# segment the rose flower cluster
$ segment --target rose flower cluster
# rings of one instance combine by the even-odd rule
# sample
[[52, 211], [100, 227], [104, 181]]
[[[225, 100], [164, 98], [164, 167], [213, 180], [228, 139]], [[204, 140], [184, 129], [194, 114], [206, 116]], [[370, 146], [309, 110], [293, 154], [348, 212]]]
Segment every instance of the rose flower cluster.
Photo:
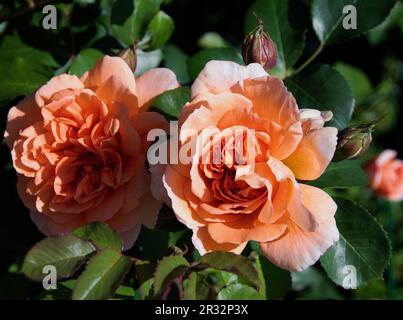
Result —
[[[340, 237], [334, 218], [337, 207], [331, 197], [322, 190], [300, 181], [314, 180], [321, 176], [334, 155], [337, 142], [337, 128], [324, 126], [333, 114], [312, 109], [299, 109], [295, 99], [279, 78], [267, 74], [261, 65], [252, 63], [245, 67], [232, 62], [212, 61], [205, 66], [191, 87], [191, 100], [183, 107], [179, 120], [179, 149], [194, 144], [191, 163], [168, 163], [149, 170], [147, 162], [147, 133], [154, 128], [167, 129], [167, 122], [161, 114], [148, 111], [156, 96], [179, 86], [173, 73], [166, 69], [154, 69], [135, 79], [132, 72], [121, 58], [106, 56], [80, 78], [66, 74], [57, 76], [11, 109], [9, 113], [5, 139], [12, 152], [13, 163], [18, 175], [18, 192], [38, 228], [47, 235], [63, 234], [89, 222], [100, 221], [107, 223], [122, 235], [125, 250], [132, 246], [137, 237], [142, 224], [153, 228], [163, 200], [172, 207], [178, 220], [192, 230], [194, 245], [201, 254], [215, 250], [241, 253], [250, 240], [259, 242], [262, 250], [269, 260], [287, 270], [300, 271], [313, 264]], [[233, 139], [236, 131], [253, 140], [253, 150], [234, 148]], [[219, 161], [198, 161], [211, 158], [216, 147], [220, 147]], [[252, 160], [253, 164], [237, 162], [233, 154], [240, 158]], [[207, 128], [211, 134], [207, 137], [200, 133]]]

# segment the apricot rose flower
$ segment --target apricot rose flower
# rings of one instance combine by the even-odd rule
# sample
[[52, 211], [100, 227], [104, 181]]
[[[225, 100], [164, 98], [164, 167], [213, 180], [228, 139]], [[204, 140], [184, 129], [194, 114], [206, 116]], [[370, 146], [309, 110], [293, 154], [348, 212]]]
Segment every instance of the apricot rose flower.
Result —
[[376, 157], [367, 165], [366, 170], [370, 179], [370, 186], [376, 193], [378, 195], [386, 199], [393, 201], [403, 201], [403, 161], [399, 159], [396, 159], [397, 155], [396, 151], [392, 150], [385, 150]]
[[[192, 86], [192, 102], [185, 106], [180, 117], [180, 148], [189, 148], [189, 144], [194, 146], [192, 164], [169, 164], [162, 178], [177, 218], [193, 231], [193, 243], [201, 254], [217, 250], [240, 253], [249, 240], [258, 241], [264, 253], [273, 263], [288, 270], [301, 271], [314, 263], [339, 237], [334, 217], [337, 207], [329, 195], [320, 189], [298, 182], [298, 180], [313, 180], [321, 176], [334, 155], [337, 139], [337, 128], [323, 126], [332, 116], [331, 112], [322, 112], [312, 109], [298, 109], [296, 101], [280, 79], [269, 75], [257, 64], [251, 64], [246, 67], [230, 62], [212, 61], [207, 64]], [[237, 130], [254, 141], [253, 150], [246, 148], [241, 151], [231, 144]], [[211, 159], [216, 148], [221, 148], [221, 163]], [[247, 159], [253, 154], [254, 166], [248, 162], [236, 161], [235, 155], [240, 159]], [[200, 134], [209, 128], [207, 136]]]
[[54, 235], [66, 233], [79, 226], [94, 221], [106, 222], [121, 233], [125, 248], [130, 247], [137, 237], [141, 224], [153, 226], [162, 203], [152, 198], [150, 191], [150, 177], [145, 166], [147, 142], [145, 137], [149, 129], [156, 127], [164, 127], [166, 123], [163, 117], [155, 112], [146, 112], [154, 97], [165, 91], [178, 87], [175, 75], [167, 69], [154, 69], [135, 79], [132, 71], [121, 58], [105, 56], [94, 68], [79, 78], [73, 75], [63, 74], [53, 78], [33, 94], [27, 97], [9, 111], [5, 140], [12, 152], [13, 163], [18, 175], [18, 192], [25, 206], [30, 209], [32, 219], [40, 230], [47, 235]]

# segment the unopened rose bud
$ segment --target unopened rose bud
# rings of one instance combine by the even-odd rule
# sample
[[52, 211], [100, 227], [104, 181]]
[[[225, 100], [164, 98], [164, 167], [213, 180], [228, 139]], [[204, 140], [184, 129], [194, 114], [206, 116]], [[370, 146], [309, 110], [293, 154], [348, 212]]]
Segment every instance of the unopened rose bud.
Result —
[[119, 55], [128, 65], [133, 72], [135, 71], [137, 63], [137, 58], [136, 54], [135, 47], [136, 46], [132, 45], [122, 51]]
[[347, 160], [353, 160], [359, 158], [365, 154], [369, 147], [372, 141], [372, 131], [375, 125], [373, 124], [364, 124], [347, 128], [340, 132], [338, 136], [338, 142], [336, 150], [335, 159], [336, 161]]
[[263, 68], [267, 71], [271, 69], [276, 65], [277, 59], [277, 55], [276, 48], [275, 44], [270, 37], [264, 30], [263, 23], [260, 21], [258, 26], [250, 33], [248, 34], [243, 43], [242, 50], [243, 59], [245, 64], [256, 63], [261, 64]]

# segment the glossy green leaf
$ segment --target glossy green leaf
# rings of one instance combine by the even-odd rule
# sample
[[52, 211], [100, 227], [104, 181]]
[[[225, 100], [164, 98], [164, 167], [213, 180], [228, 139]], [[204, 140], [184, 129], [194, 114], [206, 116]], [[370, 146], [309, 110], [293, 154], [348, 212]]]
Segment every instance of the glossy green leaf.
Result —
[[162, 0], [135, 0], [135, 9], [133, 17], [132, 28], [133, 34], [135, 38], [140, 39], [142, 35], [145, 31], [148, 24], [158, 11], [161, 4]]
[[113, 299], [116, 300], [134, 300], [135, 296], [135, 291], [133, 287], [128, 286], [120, 285], [116, 291], [114, 296]]
[[175, 116], [173, 117], [178, 117], [183, 107], [186, 103], [190, 101], [190, 89], [187, 87], [182, 87], [167, 91], [160, 95], [154, 100], [153, 105], [155, 108], [163, 112], [168, 115]]
[[158, 67], [161, 62], [163, 57], [162, 52], [160, 49], [155, 50], [146, 52], [141, 50], [142, 49], [137, 49], [136, 51], [137, 59], [137, 63], [135, 72], [135, 76], [137, 77], [146, 72], [154, 68]]
[[187, 62], [188, 56], [184, 52], [174, 45], [169, 44], [164, 47], [163, 51], [164, 55], [164, 66], [169, 69], [173, 71], [176, 75], [177, 79], [180, 84], [186, 84], [190, 82], [190, 78], [188, 72], [187, 66]]
[[244, 64], [242, 58], [239, 52], [232, 48], [208, 48], [210, 49], [205, 49], [197, 53], [188, 60], [188, 69], [191, 79], [196, 79], [197, 76], [204, 67], [206, 63], [212, 60], [220, 60], [233, 61], [240, 64]]
[[396, 4], [387, 18], [383, 23], [379, 25], [375, 28], [370, 31], [367, 38], [371, 45], [378, 45], [386, 40], [392, 36], [395, 29], [399, 28], [402, 35], [403, 27], [403, 2], [400, 1]]
[[335, 162], [331, 162], [327, 169], [317, 180], [305, 182], [311, 185], [321, 188], [338, 188], [359, 187], [363, 187], [368, 185], [368, 176], [362, 168], [358, 161], [350, 160], [344, 160], [346, 161]]
[[154, 280], [154, 294], [156, 295], [160, 293], [164, 289], [176, 278], [182, 274], [189, 268], [189, 263], [183, 256], [175, 255], [173, 256], [168, 256], [163, 258], [159, 263], [156, 269]]
[[33, 48], [25, 44], [16, 36], [5, 36], [0, 45], [0, 96], [0, 102], [14, 98], [21, 95], [27, 95], [34, 91], [47, 82], [52, 75], [54, 70], [58, 65], [49, 53]]
[[86, 225], [74, 230], [73, 234], [78, 237], [82, 239], [90, 241], [93, 245], [99, 249], [114, 249], [117, 251], [122, 251], [122, 242], [118, 233], [106, 224], [101, 222], [95, 222]]
[[175, 27], [174, 22], [171, 17], [164, 12], [160, 10], [156, 15], [151, 21], [149, 25], [147, 33], [151, 38], [150, 42], [148, 46], [149, 49], [156, 49], [161, 47], [168, 41], [171, 36], [173, 32]]
[[342, 296], [338, 290], [337, 286], [327, 277], [325, 273], [313, 266], [312, 266], [301, 272], [292, 272], [292, 290], [299, 292], [299, 299], [303, 299], [305, 300], [310, 299], [314, 300], [333, 299], [331, 300], [342, 299]]
[[297, 101], [299, 108], [311, 108], [333, 112], [333, 119], [326, 125], [336, 127], [340, 130], [346, 128], [349, 123], [353, 113], [355, 105], [355, 101], [347, 82], [337, 71], [326, 65], [315, 65], [304, 70], [300, 73], [292, 77], [288, 78], [285, 82], [287, 87], [294, 95]]
[[76, 75], [80, 77], [81, 76], [87, 71], [91, 69], [98, 62], [96, 61], [100, 60], [104, 55], [105, 54], [98, 50], [90, 48], [82, 50], [73, 60], [70, 66], [69, 73]]
[[374, 89], [368, 77], [364, 72], [357, 68], [341, 62], [338, 62], [332, 67], [336, 70], [345, 78], [349, 85], [352, 91], [354, 97], [359, 104], [362, 101], [372, 93]]
[[370, 281], [381, 278], [384, 270], [388, 264], [391, 256], [391, 246], [385, 232], [382, 227], [368, 211], [346, 199], [335, 199], [338, 207], [336, 215], [336, 221], [340, 236], [339, 241], [334, 244], [320, 259], [322, 265], [331, 279], [337, 284], [346, 288], [350, 288], [355, 286], [359, 287], [368, 284]]
[[264, 297], [257, 292], [256, 289], [253, 288], [243, 284], [233, 284], [235, 285], [231, 285], [224, 288], [218, 293], [217, 300], [264, 300]]
[[90, 243], [72, 235], [67, 235], [65, 236], [47, 238], [37, 243], [27, 254], [24, 260], [22, 268], [23, 273], [30, 279], [38, 281], [42, 281], [45, 275], [43, 272], [43, 268], [48, 265], [53, 265], [56, 269], [58, 279], [68, 277], [74, 274], [87, 257], [90, 254], [95, 251], [94, 246]]
[[208, 253], [203, 256], [199, 259], [199, 267], [212, 268], [229, 272], [233, 273], [242, 277], [246, 280], [251, 284], [259, 288], [261, 285], [257, 271], [252, 263], [248, 258], [229, 252], [224, 252], [217, 251]]
[[277, 59], [276, 72], [280, 77], [284, 77], [287, 69], [288, 69], [294, 65], [303, 52], [305, 39], [304, 32], [298, 31], [293, 29], [289, 21], [289, 0], [257, 0], [247, 12], [245, 23], [245, 32], [246, 34], [253, 30], [257, 25], [257, 19], [253, 13], [255, 12], [259, 18], [263, 20], [265, 29], [268, 33], [276, 45], [277, 49]]
[[124, 279], [131, 266], [131, 261], [130, 257], [124, 256], [119, 252], [112, 249], [106, 249], [101, 251], [91, 258], [88, 263], [85, 270], [78, 279], [73, 292], [73, 300], [101, 300], [110, 298], [114, 293]]
[[111, 15], [110, 20], [111, 24], [115, 24], [120, 25], [124, 24], [127, 19], [131, 16], [134, 11], [135, 5], [135, 0], [114, 0], [113, 5], [111, 9]]
[[158, 12], [162, 0], [138, 0], [134, 1], [126, 0], [117, 0], [114, 4], [112, 11], [111, 24], [112, 33], [123, 45], [128, 46], [137, 41], [141, 40], [145, 33], [148, 25], [152, 19]]
[[[333, 44], [356, 37], [370, 30], [383, 22], [386, 18], [397, 1], [395, 0], [317, 0], [312, 0], [311, 7], [311, 11], [313, 23], [313, 27], [318, 37], [321, 42]], [[348, 5], [353, 5], [356, 9], [357, 20], [356, 29], [346, 28], [343, 27], [343, 20], [350, 21], [343, 12], [343, 8]]]

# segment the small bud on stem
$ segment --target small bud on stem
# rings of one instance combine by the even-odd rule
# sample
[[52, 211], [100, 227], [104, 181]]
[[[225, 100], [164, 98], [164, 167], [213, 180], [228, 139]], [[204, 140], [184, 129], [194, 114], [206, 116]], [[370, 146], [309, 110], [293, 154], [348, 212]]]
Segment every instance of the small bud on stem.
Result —
[[135, 71], [137, 63], [136, 48], [134, 44], [132, 45], [120, 52], [119, 57], [121, 57], [128, 65], [133, 72]]
[[372, 141], [372, 131], [375, 126], [375, 123], [369, 123], [350, 127], [343, 130], [339, 133], [338, 138], [338, 142], [336, 150], [335, 159], [336, 161], [347, 160], [352, 160], [357, 159], [364, 155], [368, 149]]
[[263, 22], [258, 18], [259, 22], [257, 27], [251, 32], [247, 35], [243, 43], [242, 50], [243, 59], [245, 64], [256, 63], [261, 64], [263, 68], [267, 71], [271, 69], [276, 65], [277, 59], [277, 55], [276, 48], [275, 44], [267, 33], [265, 32]]

